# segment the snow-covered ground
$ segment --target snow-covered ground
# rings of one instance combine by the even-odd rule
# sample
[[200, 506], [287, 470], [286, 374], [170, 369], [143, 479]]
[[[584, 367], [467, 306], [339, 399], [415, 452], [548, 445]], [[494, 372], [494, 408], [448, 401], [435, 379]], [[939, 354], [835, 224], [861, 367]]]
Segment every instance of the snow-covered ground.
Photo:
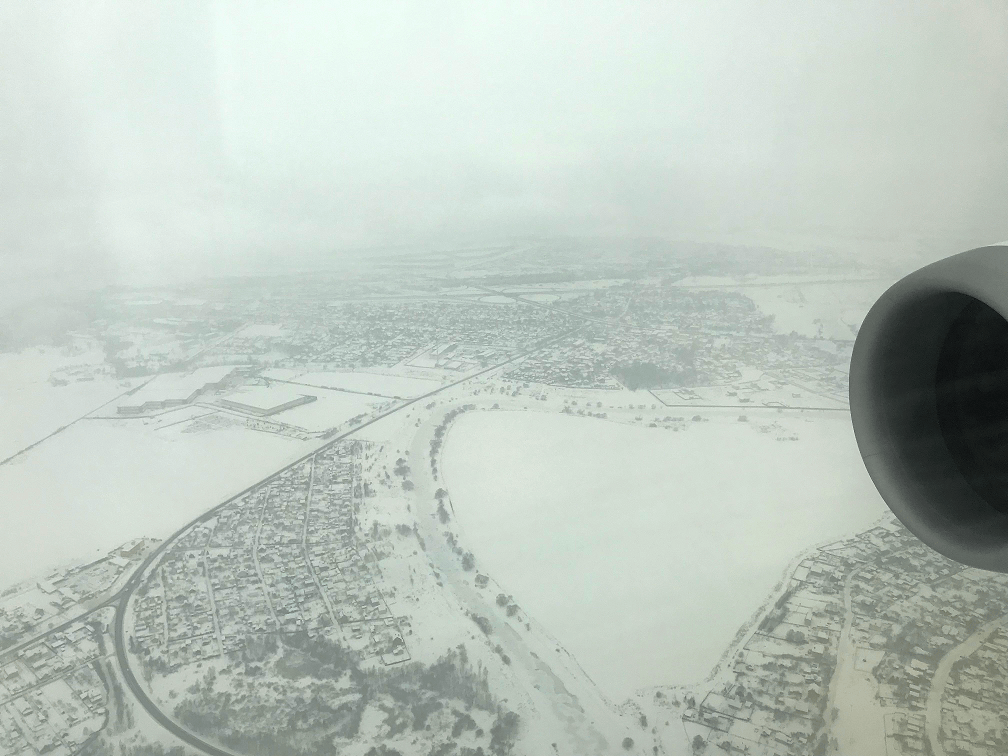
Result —
[[3, 421], [0, 425], [0, 459], [5, 459], [104, 404], [126, 390], [116, 380], [100, 379], [94, 381], [75, 383], [65, 386], [53, 386], [38, 383], [14, 388], [7, 386], [0, 388], [0, 404], [3, 408]]
[[777, 441], [780, 432], [761, 433], [755, 423], [739, 423], [735, 415], [706, 413], [710, 419], [678, 432], [537, 412], [476, 412], [463, 415], [447, 433], [442, 469], [465, 544], [476, 554], [478, 564], [512, 592], [519, 604], [550, 629], [608, 695], [619, 700], [643, 685], [692, 683], [706, 677], [739, 628], [759, 606], [796, 554], [818, 543], [864, 529], [884, 513], [884, 507], [860, 460], [848, 418], [774, 417], [797, 441]]
[[[32, 349], [17, 353], [0, 354], [0, 403], [4, 418], [0, 425], [0, 461], [97, 408], [127, 390], [128, 386], [99, 371], [103, 358], [101, 352], [48, 349]], [[90, 371], [96, 375], [89, 380], [79, 380]], [[66, 381], [66, 385], [54, 385], [50, 378], [58, 382]]]
[[713, 276], [692, 276], [676, 281], [677, 286], [695, 289], [709, 288], [735, 289], [753, 300], [764, 313], [774, 316], [774, 329], [780, 333], [796, 332], [804, 336], [846, 340], [852, 339], [872, 304], [894, 281], [892, 275], [871, 271], [844, 276], [828, 273], [800, 275], [752, 276], [741, 279]]
[[299, 372], [291, 370], [273, 370], [264, 372], [264, 376], [295, 382], [309, 386], [337, 389], [354, 392], [369, 393], [392, 397], [409, 398], [424, 394], [441, 386], [441, 381], [421, 378], [360, 371]]
[[291, 424], [313, 432], [323, 431], [340, 425], [353, 417], [373, 412], [376, 408], [387, 406], [391, 401], [357, 394], [323, 390], [315, 390], [286, 384], [289, 388], [298, 389], [297, 394], [310, 394], [317, 397], [315, 401], [269, 416], [269, 420]]
[[0, 588], [72, 561], [92, 559], [127, 540], [141, 536], [164, 537], [189, 520], [310, 450], [313, 445], [278, 435], [254, 431], [237, 424], [199, 432], [185, 432], [189, 422], [167, 427], [138, 420], [83, 420], [0, 469]]
[[843, 339], [852, 339], [871, 306], [890, 284], [888, 280], [854, 282], [842, 281], [791, 284], [776, 286], [762, 286], [741, 287], [740, 291], [753, 300], [764, 313], [774, 315], [774, 329], [781, 333], [789, 333], [793, 330], [804, 336]]

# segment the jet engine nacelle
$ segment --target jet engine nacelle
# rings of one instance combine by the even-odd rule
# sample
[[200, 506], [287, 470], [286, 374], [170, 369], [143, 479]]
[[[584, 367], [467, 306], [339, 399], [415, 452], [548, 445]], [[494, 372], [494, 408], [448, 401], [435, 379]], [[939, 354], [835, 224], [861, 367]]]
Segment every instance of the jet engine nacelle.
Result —
[[966, 565], [1008, 573], [1008, 245], [981, 247], [928, 265], [897, 282], [873, 306], [864, 321], [854, 344], [850, 373], [850, 407], [856, 439], [868, 471], [884, 500], [908, 529], [932, 548]]

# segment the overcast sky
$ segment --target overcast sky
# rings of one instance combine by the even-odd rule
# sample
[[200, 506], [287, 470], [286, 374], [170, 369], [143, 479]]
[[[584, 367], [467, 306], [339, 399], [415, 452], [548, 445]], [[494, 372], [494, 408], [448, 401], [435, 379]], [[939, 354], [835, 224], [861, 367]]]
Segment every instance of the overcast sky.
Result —
[[890, 239], [894, 249], [951, 252], [1008, 236], [1008, 12], [1003, 2], [606, 3], [275, 3], [11, 2], [0, 4], [0, 261], [12, 280], [157, 280], [163, 276], [262, 270], [345, 256], [362, 247], [427, 246], [529, 234], [617, 234], [764, 242], [776, 239], [856, 245]]

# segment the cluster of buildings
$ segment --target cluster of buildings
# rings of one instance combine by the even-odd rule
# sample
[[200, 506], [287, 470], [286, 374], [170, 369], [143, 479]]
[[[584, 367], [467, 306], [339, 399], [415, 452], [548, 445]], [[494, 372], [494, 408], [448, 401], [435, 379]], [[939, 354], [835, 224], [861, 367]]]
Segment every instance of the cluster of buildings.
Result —
[[311, 432], [298, 426], [287, 423], [255, 417], [250, 417], [245, 420], [246, 427], [256, 431], [272, 433], [276, 435], [284, 436], [301, 440], [306, 440], [312, 437]]
[[39, 754], [54, 754], [61, 756], [75, 754], [105, 724], [107, 691], [99, 671], [99, 661], [105, 654], [98, 636], [100, 628], [80, 622], [0, 659], [0, 753], [16, 756], [35, 756]]
[[[103, 637], [114, 610], [101, 604], [117, 591], [154, 542], [139, 538], [90, 563], [58, 571], [41, 580], [21, 583], [6, 589], [0, 597], [0, 753], [14, 755], [55, 754], [62, 756], [78, 753], [84, 744], [105, 725], [109, 679], [103, 666], [110, 652], [108, 639]], [[87, 615], [80, 617], [89, 607], [94, 607]], [[76, 616], [81, 619], [66, 624]]]
[[[621, 285], [600, 290], [563, 302], [565, 310], [581, 316], [582, 329], [548, 349], [520, 361], [509, 373], [516, 380], [576, 388], [597, 388], [721, 385], [737, 382], [745, 365], [773, 371], [787, 383], [806, 386], [812, 391], [846, 400], [848, 354], [842, 349], [822, 349], [819, 340], [775, 334], [771, 322], [747, 296], [728, 290], [683, 290], [653, 282]], [[623, 310], [615, 315], [619, 301]], [[609, 320], [597, 320], [601, 314]]]
[[966, 656], [953, 668], [942, 699], [941, 732], [946, 753], [952, 756], [992, 756], [1008, 752], [1008, 694], [1005, 687], [1008, 680], [1008, 630], [1002, 627], [993, 632], [973, 653]]
[[126, 416], [147, 415], [169, 409], [174, 409], [192, 404], [202, 397], [214, 394], [227, 388], [238, 369], [232, 366], [214, 366], [201, 368], [185, 373], [169, 373], [157, 376], [152, 380], [142, 385], [118, 403], [116, 410], [119, 415]]
[[275, 386], [252, 386], [240, 390], [228, 396], [218, 400], [218, 404], [226, 408], [257, 417], [266, 417], [283, 412], [289, 409], [316, 401], [317, 397], [313, 395], [305, 394], [287, 388]]
[[800, 341], [799, 346], [788, 355], [775, 354], [766, 362], [766, 367], [785, 379], [788, 384], [807, 387], [815, 393], [842, 402], [847, 402], [849, 394], [849, 352], [850, 344], [846, 345], [842, 358], [809, 345], [807, 341]]
[[119, 378], [155, 375], [159, 373], [179, 371], [208, 344], [224, 335], [232, 326], [228, 321], [226, 313], [215, 307], [194, 307], [173, 297], [149, 296], [137, 296], [124, 292], [124, 296], [108, 299], [105, 319], [98, 322], [106, 360]]
[[[214, 310], [187, 311], [176, 302], [163, 302], [151, 307], [167, 336], [187, 343], [188, 364], [210, 366], [202, 369], [224, 371], [231, 365], [326, 370], [402, 367], [464, 373], [499, 364], [538, 344], [550, 342], [550, 346], [510, 365], [511, 375], [517, 381], [576, 388], [665, 387], [726, 385], [738, 379], [741, 366], [755, 367], [815, 393], [846, 401], [850, 343], [775, 333], [773, 322], [750, 298], [729, 288], [693, 289], [677, 286], [672, 276], [605, 279], [589, 287], [556, 271], [555, 302], [518, 287], [504, 297], [481, 287], [411, 279], [401, 274], [378, 286], [342, 281], [303, 283], [276, 281], [255, 291], [218, 291]], [[203, 388], [195, 385], [163, 397], [162, 375], [145, 390], [118, 407], [122, 414], [143, 414], [197, 400]], [[254, 401], [250, 395], [229, 397], [219, 402], [251, 417], [267, 417], [286, 403]], [[190, 343], [195, 319], [202, 323], [197, 347]], [[140, 341], [122, 353], [144, 349]], [[156, 353], [158, 339], [151, 339], [149, 348]], [[311, 401], [292, 395], [290, 402]]]
[[[856, 536], [821, 548], [795, 568], [787, 588], [731, 662], [731, 675], [684, 714], [684, 721], [704, 738], [727, 752], [779, 756], [826, 752], [830, 734], [829, 693], [836, 671], [853, 653], [860, 668], [871, 674], [877, 702], [885, 713], [887, 748], [890, 754], [931, 754], [925, 731], [929, 696], [938, 696], [942, 703], [941, 735], [947, 752], [975, 756], [1004, 752], [1008, 715], [1003, 704], [1008, 671], [1004, 630], [994, 631], [979, 650], [957, 663], [948, 679], [938, 675], [939, 666], [949, 653], [1008, 614], [1008, 577], [965, 568], [927, 548], [893, 520]], [[840, 641], [843, 627], [849, 627], [849, 640]]]
[[574, 388], [599, 389], [619, 389], [622, 385], [610, 374], [605, 342], [576, 334], [557, 343], [546, 352], [531, 355], [517, 363], [508, 373], [509, 378], [516, 381]]
[[92, 562], [63, 569], [49, 575], [44, 579], [23, 582], [7, 588], [0, 596], [0, 660], [5, 649], [12, 647], [78, 613], [97, 598], [108, 595], [125, 580], [131, 569], [143, 557], [154, 542], [148, 539], [137, 539], [121, 546], [103, 557]]
[[284, 324], [282, 329], [268, 334], [240, 332], [207, 350], [200, 358], [206, 364], [252, 362], [273, 367], [298, 367], [309, 365], [331, 370], [402, 364], [459, 371], [489, 365], [542, 340], [556, 337], [578, 324], [571, 316], [512, 302], [492, 304], [429, 296], [333, 302], [327, 297], [312, 299], [303, 297], [271, 301], [269, 311], [257, 311], [256, 318]]
[[240, 649], [251, 635], [335, 632], [364, 658], [377, 658], [389, 665], [410, 658], [397, 620], [391, 613], [379, 587], [381, 575], [356, 528], [355, 509], [361, 495], [359, 442], [344, 442], [327, 447], [308, 460], [287, 469], [189, 529], [173, 543], [135, 595], [131, 648], [153, 670], [165, 671]]
[[879, 697], [884, 705], [908, 711], [924, 711], [933, 678], [942, 659], [984, 625], [1008, 614], [1008, 580], [1003, 576], [967, 569], [938, 555], [914, 539], [909, 541], [898, 553], [884, 555], [858, 570], [851, 582], [853, 614], [852, 639], [857, 646], [875, 651], [881, 656], [871, 673], [879, 685]]
[[364, 547], [357, 529], [355, 504], [363, 494], [361, 479], [360, 445], [355, 443], [353, 456], [342, 453], [338, 445], [317, 454], [311, 516], [306, 531], [306, 551], [322, 592], [330, 606], [333, 618], [348, 639], [349, 645], [368, 657], [379, 657], [386, 665], [410, 659], [403, 635], [403, 619], [394, 616], [381, 589], [382, 576], [373, 553]]
[[515, 349], [484, 343], [447, 342], [435, 345], [417, 354], [413, 354], [405, 363], [406, 367], [444, 370], [464, 373], [487, 367], [504, 361], [513, 355]]
[[803, 561], [795, 571], [788, 586], [743, 646], [728, 663], [731, 668], [725, 681], [685, 712], [684, 720], [691, 732], [728, 753], [758, 754], [768, 756], [804, 756], [813, 752], [823, 728], [829, 685], [836, 663], [844, 617], [843, 585], [854, 564], [843, 555], [824, 549]]

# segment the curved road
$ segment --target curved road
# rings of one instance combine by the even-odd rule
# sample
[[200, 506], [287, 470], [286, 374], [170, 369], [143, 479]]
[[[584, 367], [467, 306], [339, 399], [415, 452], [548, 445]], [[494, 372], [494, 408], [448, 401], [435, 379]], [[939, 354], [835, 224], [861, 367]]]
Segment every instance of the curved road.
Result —
[[[125, 609], [128, 602], [129, 593], [125, 593], [117, 604], [114, 633], [116, 654], [121, 673], [129, 689], [152, 718], [182, 741], [211, 756], [237, 756], [234, 752], [223, 749], [200, 738], [177, 723], [167, 715], [149, 698], [130, 667], [124, 643], [124, 629]], [[136, 572], [134, 577], [140, 577], [146, 570], [142, 569]], [[130, 586], [130, 592], [139, 584], [138, 580]]]
[[126, 649], [124, 624], [126, 609], [130, 596], [140, 583], [149, 568], [179, 536], [194, 525], [212, 518], [220, 510], [255, 489], [273, 480], [286, 471], [312, 458], [317, 454], [368, 426], [373, 424], [416, 403], [421, 402], [461, 384], [505, 366], [575, 333], [579, 329], [573, 329], [558, 336], [542, 340], [533, 346], [503, 361], [404, 402], [375, 416], [367, 421], [332, 438], [322, 445], [226, 500], [184, 525], [167, 538], [149, 555], [117, 594], [104, 605], [115, 604], [114, 641], [118, 663], [125, 682], [137, 700], [155, 721], [184, 742], [210, 756], [240, 756], [235, 753], [208, 742], [181, 726], [162, 711], [147, 694], [131, 668]]

